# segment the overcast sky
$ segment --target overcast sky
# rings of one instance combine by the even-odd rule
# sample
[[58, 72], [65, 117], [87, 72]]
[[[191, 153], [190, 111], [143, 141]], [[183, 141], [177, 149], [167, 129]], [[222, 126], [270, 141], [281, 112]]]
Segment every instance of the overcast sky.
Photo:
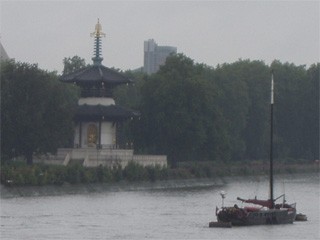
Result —
[[87, 63], [92, 63], [94, 39], [90, 37], [99, 17], [105, 37], [102, 41], [102, 54], [104, 58], [103, 64], [108, 67], [114, 67], [124, 70], [137, 68], [143, 66], [143, 41], [154, 38], [158, 45], [175, 46], [182, 53], [199, 63], [203, 63], [214, 67], [218, 64], [235, 62], [239, 59], [262, 60], [269, 64], [275, 59], [300, 65], [308, 65], [319, 62], [319, 1], [132, 1], [1, 1], [1, 42], [10, 58], [14, 58], [18, 61], [33, 63], [38, 63], [40, 68], [50, 70], [56, 70], [61, 73], [63, 66], [62, 61], [64, 57], [70, 57], [77, 55], [85, 59]]

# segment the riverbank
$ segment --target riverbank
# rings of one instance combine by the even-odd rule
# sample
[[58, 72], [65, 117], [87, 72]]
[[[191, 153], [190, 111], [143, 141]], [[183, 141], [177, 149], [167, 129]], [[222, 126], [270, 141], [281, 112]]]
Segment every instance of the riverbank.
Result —
[[[158, 166], [160, 165], [143, 167], [143, 166], [133, 162], [129, 163], [127, 167], [123, 169], [119, 166], [114, 168], [104, 167], [89, 168], [78, 165], [63, 166], [36, 164], [30, 166], [23, 163], [16, 163], [3, 164], [1, 167], [1, 185], [7, 187], [54, 186], [70, 185], [75, 186], [81, 184], [91, 184], [96, 183], [113, 185], [120, 182], [150, 182], [177, 180], [208, 179], [216, 179], [235, 176], [243, 176], [268, 175], [268, 165], [259, 163], [235, 164], [224, 164], [213, 162], [191, 162], [180, 163], [178, 168], [174, 169]], [[274, 166], [274, 174], [319, 172], [319, 162], [299, 164], [297, 163], [286, 164], [282, 163]]]
[[65, 183], [59, 186], [55, 185], [39, 186], [23, 186], [9, 187], [2, 185], [0, 187], [1, 198], [23, 197], [42, 196], [57, 196], [69, 194], [91, 194], [104, 192], [135, 191], [158, 190], [166, 189], [168, 190], [177, 188], [182, 189], [200, 187], [204, 188], [217, 186], [221, 186], [226, 183], [223, 179], [219, 178], [213, 178], [209, 179], [194, 179], [166, 180], [153, 182], [149, 181], [145, 181], [133, 182], [123, 181], [112, 183], [100, 183], [78, 184], [73, 184]]
[[[8, 198], [25, 197], [56, 196], [73, 195], [80, 194], [89, 195], [110, 192], [141, 191], [169, 191], [177, 189], [194, 191], [195, 190], [213, 188], [224, 189], [226, 185], [236, 182], [240, 182], [244, 181], [255, 182], [268, 181], [268, 175], [252, 175], [250, 176], [230, 176], [195, 179], [181, 179], [157, 181], [153, 182], [149, 181], [143, 181], [133, 182], [123, 181], [112, 183], [101, 183], [75, 184], [65, 183], [61, 185], [31, 186], [19, 186], [11, 187], [0, 185], [0, 196], [4, 199]], [[315, 176], [314, 178], [319, 180], [319, 174], [315, 172], [310, 173], [279, 174], [275, 175], [275, 180], [283, 181], [282, 178], [294, 180], [302, 178], [306, 177]]]

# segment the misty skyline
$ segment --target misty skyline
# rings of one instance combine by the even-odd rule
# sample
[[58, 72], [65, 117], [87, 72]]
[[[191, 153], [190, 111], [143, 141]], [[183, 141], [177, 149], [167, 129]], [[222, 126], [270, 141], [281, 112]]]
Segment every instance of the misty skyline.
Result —
[[38, 63], [40, 68], [61, 73], [63, 66], [63, 58], [77, 55], [85, 59], [87, 64], [92, 62], [94, 39], [90, 36], [99, 18], [106, 37], [102, 39], [102, 48], [103, 64], [108, 67], [114, 67], [123, 70], [133, 69], [143, 66], [143, 45], [145, 40], [153, 39], [160, 45], [165, 45], [177, 47], [178, 53], [182, 53], [199, 63], [203, 63], [214, 67], [218, 64], [231, 63], [240, 59], [261, 60], [269, 65], [274, 59], [299, 65], [308, 65], [319, 62], [319, 1], [207, 1], [203, 2], [187, 1], [123, 1], [119, 2], [107, 1], [46, 1], [42, 2], [24, 1], [15, 2], [1, 1], [1, 41], [9, 56], [17, 61], [32, 63]]

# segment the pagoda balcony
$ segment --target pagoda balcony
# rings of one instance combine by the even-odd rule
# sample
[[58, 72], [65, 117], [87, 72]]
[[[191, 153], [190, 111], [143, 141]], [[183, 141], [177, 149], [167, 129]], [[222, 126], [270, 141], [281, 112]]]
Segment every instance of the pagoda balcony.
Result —
[[81, 97], [85, 98], [90, 97], [102, 97], [111, 98], [112, 96], [112, 91], [111, 89], [103, 88], [93, 88], [89, 89], [83, 89], [81, 92]]
[[[90, 147], [88, 148], [104, 149], [122, 149], [133, 150], [134, 148], [132, 143], [129, 143], [125, 144], [100, 144], [100, 145], [98, 144], [94, 147]], [[79, 144], [74, 144], [74, 148], [78, 149], [79, 148], [80, 148]]]

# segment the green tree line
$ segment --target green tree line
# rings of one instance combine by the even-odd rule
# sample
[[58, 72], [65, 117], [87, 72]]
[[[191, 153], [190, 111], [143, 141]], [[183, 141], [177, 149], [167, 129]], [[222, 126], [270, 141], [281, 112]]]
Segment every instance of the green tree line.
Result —
[[155, 74], [148, 76], [142, 73], [126, 73], [136, 79], [135, 87], [118, 87], [115, 101], [141, 111], [141, 119], [130, 122], [123, 134], [126, 140], [135, 143], [135, 150], [143, 153], [166, 154], [172, 166], [181, 161], [225, 161], [230, 162], [248, 160], [263, 160], [268, 159], [270, 146], [270, 103], [271, 71], [274, 70], [275, 86], [274, 154], [276, 158], [287, 159], [305, 159], [312, 161], [319, 158], [319, 64], [314, 64], [308, 68], [274, 60], [270, 66], [261, 61], [239, 60], [235, 63], [219, 65], [215, 68], [202, 64], [197, 63], [182, 54], [177, 54], [168, 58], [165, 65]]
[[[169, 57], [157, 73], [149, 76], [141, 72], [135, 73], [129, 71], [124, 73], [136, 80], [134, 85], [117, 87], [113, 93], [117, 104], [140, 111], [141, 118], [125, 122], [119, 129], [117, 139], [123, 143], [134, 142], [135, 153], [154, 154], [166, 154], [170, 163], [174, 168], [179, 162], [190, 161], [210, 161], [229, 162], [267, 159], [269, 150], [270, 106], [270, 89], [271, 69], [275, 74], [275, 157], [285, 159], [306, 159], [312, 161], [319, 158], [319, 63], [308, 67], [274, 61], [270, 66], [261, 61], [239, 60], [234, 63], [226, 63], [213, 67], [203, 64], [199, 64], [182, 54], [177, 54]], [[6, 160], [22, 155], [32, 163], [32, 153], [40, 154], [56, 151], [58, 147], [67, 147], [72, 145], [73, 135], [73, 110], [78, 97], [78, 89], [74, 86], [58, 82], [59, 76], [56, 72], [48, 72], [40, 69], [35, 65], [10, 61], [1, 63], [1, 157]], [[65, 59], [65, 73], [86, 66], [83, 60], [79, 57]], [[78, 63], [73, 65], [73, 60]]]

